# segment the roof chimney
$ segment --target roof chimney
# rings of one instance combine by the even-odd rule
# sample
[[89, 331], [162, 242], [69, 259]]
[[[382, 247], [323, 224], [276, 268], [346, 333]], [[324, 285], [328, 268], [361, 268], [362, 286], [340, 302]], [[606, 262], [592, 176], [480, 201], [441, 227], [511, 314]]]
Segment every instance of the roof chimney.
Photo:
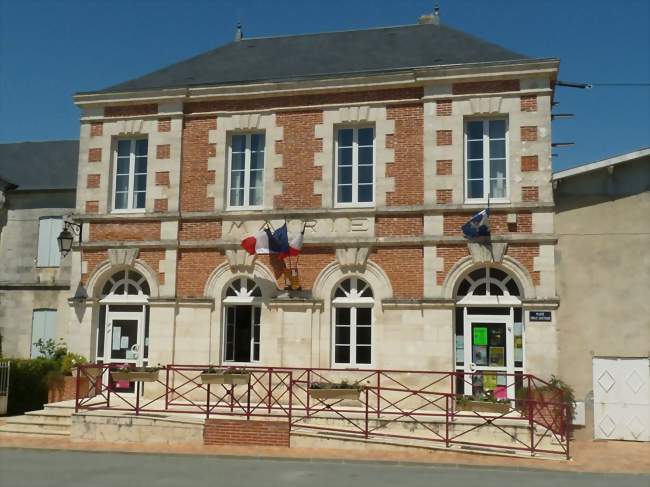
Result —
[[433, 13], [424, 14], [420, 16], [418, 20], [418, 24], [425, 24], [440, 25], [440, 10], [439, 5], [437, 2], [434, 7]]
[[238, 22], [234, 39], [235, 42], [238, 42], [242, 40], [243, 38], [243, 33], [241, 28], [241, 24], [242, 23]]

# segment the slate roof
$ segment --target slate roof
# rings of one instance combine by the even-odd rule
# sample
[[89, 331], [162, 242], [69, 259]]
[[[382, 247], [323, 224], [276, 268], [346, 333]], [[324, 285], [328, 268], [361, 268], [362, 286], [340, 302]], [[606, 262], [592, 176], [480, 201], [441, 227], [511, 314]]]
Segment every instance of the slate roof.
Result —
[[77, 170], [78, 164], [79, 142], [75, 140], [60, 140], [62, 141], [30, 142], [0, 144], [0, 178], [17, 186], [17, 191], [31, 190], [75, 189], [77, 184]]
[[348, 75], [399, 70], [421, 67], [531, 59], [526, 56], [444, 25], [419, 24], [404, 26], [294, 36], [244, 39], [223, 46], [132, 80], [115, 85], [94, 93], [126, 92], [153, 89], [268, 81], [283, 81], [333, 75]]

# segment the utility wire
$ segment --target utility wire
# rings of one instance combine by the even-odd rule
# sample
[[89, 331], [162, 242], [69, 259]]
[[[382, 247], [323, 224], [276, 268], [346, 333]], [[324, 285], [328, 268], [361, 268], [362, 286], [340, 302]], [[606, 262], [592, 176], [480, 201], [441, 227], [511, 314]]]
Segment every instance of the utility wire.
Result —
[[650, 86], [650, 83], [590, 83], [590, 85], [595, 86], [605, 86], [624, 87], [635, 87]]

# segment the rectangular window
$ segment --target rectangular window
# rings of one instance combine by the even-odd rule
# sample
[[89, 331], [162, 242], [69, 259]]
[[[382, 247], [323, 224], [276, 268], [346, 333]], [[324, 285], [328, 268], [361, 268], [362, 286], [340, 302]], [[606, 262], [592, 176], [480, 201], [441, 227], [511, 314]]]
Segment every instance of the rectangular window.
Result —
[[233, 208], [248, 207], [259, 207], [263, 205], [264, 167], [265, 145], [265, 135], [258, 133], [250, 133], [248, 134], [235, 134], [230, 137], [229, 160], [229, 207]]
[[40, 340], [46, 341], [56, 339], [56, 310], [48, 309], [33, 310], [31, 349], [31, 358], [35, 358], [41, 356], [35, 344]]
[[114, 199], [114, 210], [144, 210], [146, 203], [147, 169], [148, 145], [148, 139], [124, 139], [118, 141], [115, 160]]
[[493, 119], [491, 120], [472, 120], [466, 122], [465, 131], [466, 187], [466, 200], [491, 198], [504, 200], [508, 198], [507, 161], [507, 121], [503, 119]]
[[372, 309], [369, 307], [358, 307], [335, 307], [335, 314], [334, 361], [335, 364], [344, 365], [370, 365], [372, 362]]
[[372, 204], [374, 200], [374, 147], [375, 137], [374, 128], [369, 127], [361, 128], [344, 128], [338, 129], [336, 143], [336, 169], [335, 174], [336, 202], [339, 206], [362, 205]]
[[44, 217], [39, 220], [39, 229], [37, 253], [37, 267], [58, 267], [60, 264], [60, 254], [59, 252], [57, 238], [63, 228], [63, 221], [61, 217]]

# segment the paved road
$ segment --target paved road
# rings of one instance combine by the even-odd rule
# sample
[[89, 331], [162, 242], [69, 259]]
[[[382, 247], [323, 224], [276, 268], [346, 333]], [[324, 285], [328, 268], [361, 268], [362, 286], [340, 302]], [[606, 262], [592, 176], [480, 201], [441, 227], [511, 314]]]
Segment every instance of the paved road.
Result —
[[360, 462], [351, 463], [322, 461], [310, 462], [304, 461], [230, 458], [211, 456], [84, 452], [0, 448], [0, 487], [76, 487], [166, 487], [170, 486], [251, 487], [333, 487], [406, 487], [415, 486], [440, 487], [471, 486], [492, 487], [523, 486], [529, 487], [546, 486], [622, 487], [633, 486], [649, 487], [650, 476], [585, 474], [478, 468], [466, 468], [412, 465], [396, 465]]

